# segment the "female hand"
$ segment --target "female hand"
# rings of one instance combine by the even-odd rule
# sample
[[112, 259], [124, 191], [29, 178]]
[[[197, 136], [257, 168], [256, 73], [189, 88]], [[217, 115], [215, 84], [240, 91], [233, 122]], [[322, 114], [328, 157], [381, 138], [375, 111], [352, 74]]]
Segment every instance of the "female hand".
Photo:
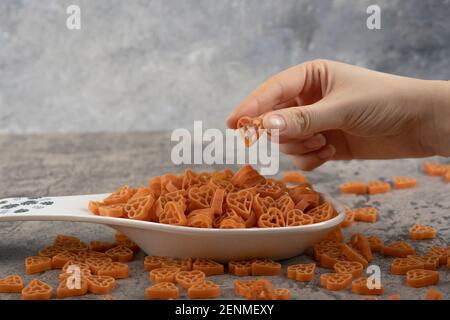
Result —
[[229, 117], [227, 123], [230, 128], [236, 128], [236, 121], [243, 116], [262, 116], [265, 129], [280, 129], [280, 151], [293, 156], [294, 163], [303, 170], [311, 170], [330, 160], [369, 159], [386, 159], [410, 157], [422, 157], [435, 155], [450, 156], [450, 82], [415, 79], [387, 74], [329, 60], [314, 60], [296, 66], [279, 73], [262, 84], [242, 102], [240, 103]]

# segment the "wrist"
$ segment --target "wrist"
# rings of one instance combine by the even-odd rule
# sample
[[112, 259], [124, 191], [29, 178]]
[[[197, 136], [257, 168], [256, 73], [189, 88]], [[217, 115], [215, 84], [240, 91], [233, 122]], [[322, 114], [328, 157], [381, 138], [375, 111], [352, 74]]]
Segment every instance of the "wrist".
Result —
[[427, 81], [429, 85], [427, 86], [429, 91], [427, 96], [431, 98], [429, 102], [429, 106], [431, 110], [431, 114], [429, 126], [431, 132], [434, 132], [433, 137], [430, 141], [430, 145], [435, 155], [449, 157], [450, 155], [450, 81]]

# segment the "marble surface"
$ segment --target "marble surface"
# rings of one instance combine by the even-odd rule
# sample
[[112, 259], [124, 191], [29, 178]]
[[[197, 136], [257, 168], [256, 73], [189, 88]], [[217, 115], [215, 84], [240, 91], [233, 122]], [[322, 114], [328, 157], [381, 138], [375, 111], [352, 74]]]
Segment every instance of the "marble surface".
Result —
[[[194, 119], [203, 119], [207, 127], [224, 128], [223, 120], [230, 110], [259, 83], [276, 72], [309, 59], [324, 58], [338, 60], [386, 72], [431, 79], [450, 79], [450, 37], [449, 0], [376, 0], [222, 0], [218, 1], [202, 0], [1, 0], [0, 5], [0, 133], [162, 130], [171, 127], [191, 127]], [[381, 30], [368, 30], [366, 26], [366, 7], [375, 3], [381, 7]], [[81, 30], [66, 29], [66, 7], [77, 3], [81, 9]]]
[[[101, 134], [50, 134], [13, 136], [0, 134], [0, 198], [20, 196], [69, 195], [107, 192], [124, 183], [135, 184], [146, 183], [148, 177], [169, 171], [181, 172], [184, 168], [172, 166], [166, 155], [170, 149], [169, 133], [153, 133]], [[345, 231], [346, 237], [355, 232], [380, 236], [386, 243], [407, 239], [408, 228], [415, 223], [424, 223], [434, 226], [438, 231], [437, 239], [411, 242], [419, 253], [423, 253], [432, 245], [449, 245], [450, 233], [450, 184], [443, 183], [440, 179], [426, 176], [421, 171], [422, 160], [407, 159], [391, 161], [358, 161], [330, 163], [307, 175], [318, 190], [331, 194], [336, 199], [351, 207], [360, 206], [376, 206], [379, 210], [379, 220], [375, 224], [357, 223]], [[39, 249], [49, 245], [56, 234], [61, 233], [75, 235], [87, 242], [95, 239], [109, 241], [113, 240], [114, 231], [107, 227], [93, 224], [62, 222], [15, 222], [0, 224], [0, 278], [12, 273], [24, 274], [24, 257], [36, 254]], [[390, 179], [395, 175], [408, 175], [418, 178], [418, 187], [410, 190], [396, 191], [383, 195], [369, 196], [342, 196], [336, 188], [339, 183], [352, 179]], [[312, 283], [297, 283], [287, 279], [285, 275], [287, 265], [300, 262], [311, 262], [311, 258], [306, 254], [283, 262], [283, 276], [270, 277], [277, 286], [290, 288], [295, 299], [359, 299], [359, 296], [351, 294], [349, 289], [338, 292], [326, 291], [318, 286], [318, 275]], [[148, 274], [143, 271], [143, 252], [130, 264], [131, 278], [120, 280], [112, 295], [117, 299], [144, 299], [144, 289], [149, 286]], [[391, 294], [400, 294], [403, 299], [422, 299], [427, 289], [413, 289], [405, 286], [404, 276], [394, 276], [389, 273], [390, 260], [375, 254], [374, 264], [380, 265], [386, 294], [380, 298], [385, 299]], [[222, 298], [235, 298], [232, 285], [234, 275], [211, 277], [222, 287]], [[440, 268], [441, 281], [438, 287], [448, 300], [450, 297], [450, 272], [445, 268]], [[58, 270], [24, 277], [27, 282], [35, 276], [56, 286]], [[0, 294], [0, 299], [17, 299], [21, 295], [11, 294]], [[286, 159], [282, 159], [282, 170], [294, 169]], [[80, 299], [98, 299], [98, 296], [88, 295]], [[318, 267], [318, 274], [328, 271]]]

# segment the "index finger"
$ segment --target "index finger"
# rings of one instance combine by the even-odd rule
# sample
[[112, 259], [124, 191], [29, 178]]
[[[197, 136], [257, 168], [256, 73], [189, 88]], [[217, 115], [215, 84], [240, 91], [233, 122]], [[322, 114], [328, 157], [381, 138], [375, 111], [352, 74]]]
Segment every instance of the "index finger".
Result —
[[257, 117], [269, 111], [272, 111], [278, 105], [288, 101], [298, 96], [302, 91], [305, 81], [305, 74], [304, 65], [302, 64], [290, 68], [283, 71], [270, 78], [258, 87], [245, 99], [236, 107], [227, 120], [228, 127], [232, 128], [236, 128], [237, 120], [243, 116]]

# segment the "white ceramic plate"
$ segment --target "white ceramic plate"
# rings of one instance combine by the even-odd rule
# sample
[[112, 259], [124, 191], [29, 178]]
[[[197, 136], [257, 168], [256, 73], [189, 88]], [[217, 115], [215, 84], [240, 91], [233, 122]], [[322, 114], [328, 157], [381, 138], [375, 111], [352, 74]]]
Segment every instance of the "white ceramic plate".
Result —
[[0, 221], [67, 221], [97, 223], [107, 225], [118, 230], [127, 236], [149, 255], [157, 255], [181, 258], [194, 257], [210, 258], [221, 262], [225, 262], [233, 259], [248, 259], [258, 257], [265, 257], [280, 260], [290, 258], [301, 254], [308, 248], [322, 239], [342, 222], [345, 216], [342, 206], [334, 200], [333, 202], [338, 212], [337, 216], [327, 221], [309, 225], [295, 227], [275, 228], [227, 229], [205, 229], [175, 226], [150, 222], [99, 216], [90, 213], [87, 209], [89, 200], [101, 200], [109, 194], [100, 194], [98, 195], [90, 195], [59, 197], [33, 198], [12, 198], [0, 200]]

